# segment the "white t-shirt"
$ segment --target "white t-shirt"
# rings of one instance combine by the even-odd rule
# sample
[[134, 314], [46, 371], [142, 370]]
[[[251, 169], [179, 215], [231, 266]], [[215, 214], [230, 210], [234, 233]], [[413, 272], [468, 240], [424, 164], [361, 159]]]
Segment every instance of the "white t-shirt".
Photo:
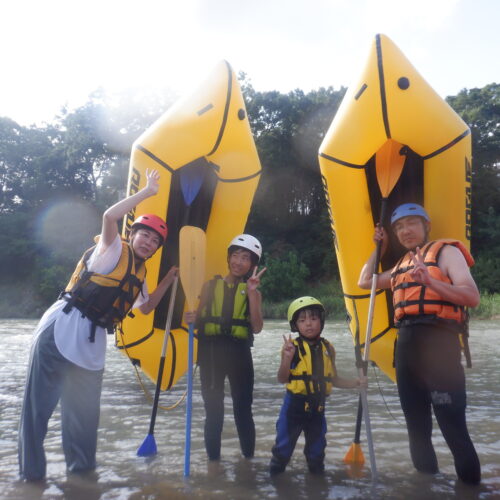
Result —
[[[83, 318], [80, 311], [74, 306], [67, 314], [62, 311], [67, 303], [63, 298], [53, 304], [43, 315], [35, 331], [35, 338], [55, 320], [54, 331], [55, 342], [59, 351], [65, 358], [79, 366], [91, 370], [99, 370], [104, 368], [107, 338], [106, 329], [97, 326], [95, 333], [95, 342], [90, 342], [91, 322], [88, 318]], [[88, 260], [88, 270], [103, 274], [108, 274], [115, 268], [119, 261], [122, 249], [121, 239], [118, 234], [114, 241], [103, 253], [99, 254], [101, 248], [100, 242]], [[144, 282], [142, 289], [132, 308], [138, 307], [149, 300], [146, 282]]]

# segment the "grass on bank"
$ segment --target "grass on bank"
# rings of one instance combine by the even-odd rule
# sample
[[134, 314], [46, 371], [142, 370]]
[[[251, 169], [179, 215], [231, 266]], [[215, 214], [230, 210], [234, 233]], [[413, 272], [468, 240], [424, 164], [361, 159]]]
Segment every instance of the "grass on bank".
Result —
[[[344, 321], [346, 318], [346, 310], [342, 291], [340, 283], [336, 281], [332, 281], [312, 286], [304, 289], [302, 296], [310, 295], [318, 299], [325, 307], [328, 320], [340, 320]], [[483, 293], [481, 296], [481, 301], [479, 306], [470, 310], [470, 316], [474, 319], [500, 319], [500, 294], [495, 294]], [[263, 297], [263, 315], [265, 319], [286, 319], [288, 307], [292, 299], [278, 302], [270, 302]]]
[[[328, 320], [345, 320], [346, 316], [346, 310], [341, 286], [338, 281], [334, 280], [329, 282], [316, 284], [305, 288], [303, 292], [300, 296], [312, 296], [319, 300], [325, 306]], [[263, 315], [265, 319], [286, 319], [289, 305], [292, 299], [278, 302], [270, 302], [263, 296]]]
[[[38, 319], [51, 304], [44, 304], [34, 290], [21, 283], [0, 284], [0, 318]], [[343, 295], [340, 283], [335, 281], [306, 286], [300, 296], [309, 295], [313, 296], [322, 302], [327, 310], [327, 319], [344, 321], [346, 317], [346, 312]], [[479, 307], [470, 310], [472, 319], [500, 319], [500, 294], [494, 294], [482, 293]], [[275, 319], [286, 320], [288, 307], [292, 299], [278, 302], [271, 302], [264, 297], [263, 304], [263, 315], [265, 319]]]

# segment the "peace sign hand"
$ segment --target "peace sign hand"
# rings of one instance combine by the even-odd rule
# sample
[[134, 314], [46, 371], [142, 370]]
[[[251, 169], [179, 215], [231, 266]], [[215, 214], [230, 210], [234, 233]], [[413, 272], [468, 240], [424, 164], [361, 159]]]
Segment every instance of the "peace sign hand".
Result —
[[260, 284], [260, 278], [267, 268], [265, 266], [258, 274], [257, 271], [257, 266], [255, 266], [252, 275], [248, 278], [247, 283], [247, 287], [248, 291], [252, 292], [256, 290]]
[[431, 281], [431, 277], [427, 267], [425, 263], [419, 247], [417, 247], [414, 253], [410, 251], [410, 257], [414, 266], [414, 267], [410, 272], [411, 277], [417, 282], [425, 286], [429, 285]]
[[288, 337], [285, 335], [283, 335], [284, 342], [281, 353], [282, 353], [282, 358], [286, 360], [291, 361], [295, 353], [296, 348], [291, 339], [291, 334], [289, 334]]

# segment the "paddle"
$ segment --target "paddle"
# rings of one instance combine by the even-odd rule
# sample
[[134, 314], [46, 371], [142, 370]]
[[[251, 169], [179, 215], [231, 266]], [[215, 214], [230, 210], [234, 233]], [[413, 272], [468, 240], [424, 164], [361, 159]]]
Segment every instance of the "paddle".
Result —
[[[163, 344], [159, 367], [156, 387], [149, 430], [147, 435], [144, 441], [137, 451], [137, 456], [150, 456], [157, 454], [157, 448], [154, 436], [154, 428], [159, 402], [159, 398], [165, 362], [166, 351], [169, 337], [175, 299], [178, 283], [178, 279], [176, 276], [171, 293], [167, 317]], [[187, 220], [192, 202], [198, 194], [203, 183], [204, 175], [204, 163], [196, 160], [180, 169], [180, 181], [181, 191], [187, 208], [185, 219]]]
[[[360, 439], [361, 424], [363, 416], [361, 394], [359, 397], [355, 431], [354, 439], [349, 449], [344, 457], [344, 462], [348, 464], [360, 466], [365, 463], [365, 458], [361, 448]], [[356, 339], [357, 343], [355, 347], [356, 366], [361, 366], [364, 368], [363, 360], [361, 354], [359, 342], [359, 331]]]
[[[389, 138], [380, 149], [376, 152], [376, 170], [377, 180], [382, 196], [380, 218], [379, 225], [382, 227], [385, 221], [385, 215], [387, 208], [387, 202], [388, 198], [399, 178], [404, 166], [405, 157], [402, 153], [403, 145]], [[369, 353], [371, 341], [375, 301], [378, 277], [378, 269], [380, 262], [382, 241], [377, 241], [375, 257], [372, 276], [372, 281], [365, 339], [365, 345], [362, 364], [358, 367], [359, 377], [367, 374], [367, 364], [369, 360]], [[368, 406], [367, 389], [361, 389], [360, 394], [360, 400], [365, 423], [367, 441], [368, 445], [372, 478], [375, 479], [377, 475], [376, 464], [371, 433], [371, 426]], [[357, 434], [359, 440], [359, 430], [361, 423], [361, 417], [358, 418], [355, 435], [355, 442]], [[357, 453], [357, 460], [361, 460], [362, 454]], [[357, 446], [354, 441], [352, 446]], [[358, 408], [358, 416], [360, 412]]]
[[[197, 302], [204, 280], [206, 237], [204, 231], [199, 228], [191, 226], [185, 226], [180, 230], [179, 241], [180, 269], [180, 278], [188, 306], [188, 310], [192, 311], [196, 309]], [[194, 342], [194, 323], [189, 324], [188, 364], [187, 369], [187, 395], [186, 418], [185, 447], [184, 476], [189, 476], [190, 469], [191, 430], [192, 408], [192, 397], [193, 375], [192, 371]]]
[[149, 429], [148, 434], [143, 442], [137, 451], [137, 455], [144, 457], [155, 455], [157, 452], [156, 442], [154, 436], [154, 429], [158, 406], [165, 361], [167, 347], [170, 331], [174, 306], [178, 283], [178, 277], [176, 276], [172, 286], [168, 310], [165, 328], [164, 338], [159, 367], [158, 372], [156, 387], [153, 405]]

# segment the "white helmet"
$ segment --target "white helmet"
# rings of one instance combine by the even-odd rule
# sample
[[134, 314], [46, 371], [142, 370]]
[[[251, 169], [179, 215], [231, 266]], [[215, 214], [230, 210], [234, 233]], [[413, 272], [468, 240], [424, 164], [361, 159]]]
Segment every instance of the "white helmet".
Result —
[[246, 234], [242, 234], [236, 237], [229, 243], [228, 250], [232, 246], [237, 246], [246, 249], [255, 254], [258, 258], [260, 260], [262, 252], [262, 248], [260, 242], [254, 237], [250, 235]]

